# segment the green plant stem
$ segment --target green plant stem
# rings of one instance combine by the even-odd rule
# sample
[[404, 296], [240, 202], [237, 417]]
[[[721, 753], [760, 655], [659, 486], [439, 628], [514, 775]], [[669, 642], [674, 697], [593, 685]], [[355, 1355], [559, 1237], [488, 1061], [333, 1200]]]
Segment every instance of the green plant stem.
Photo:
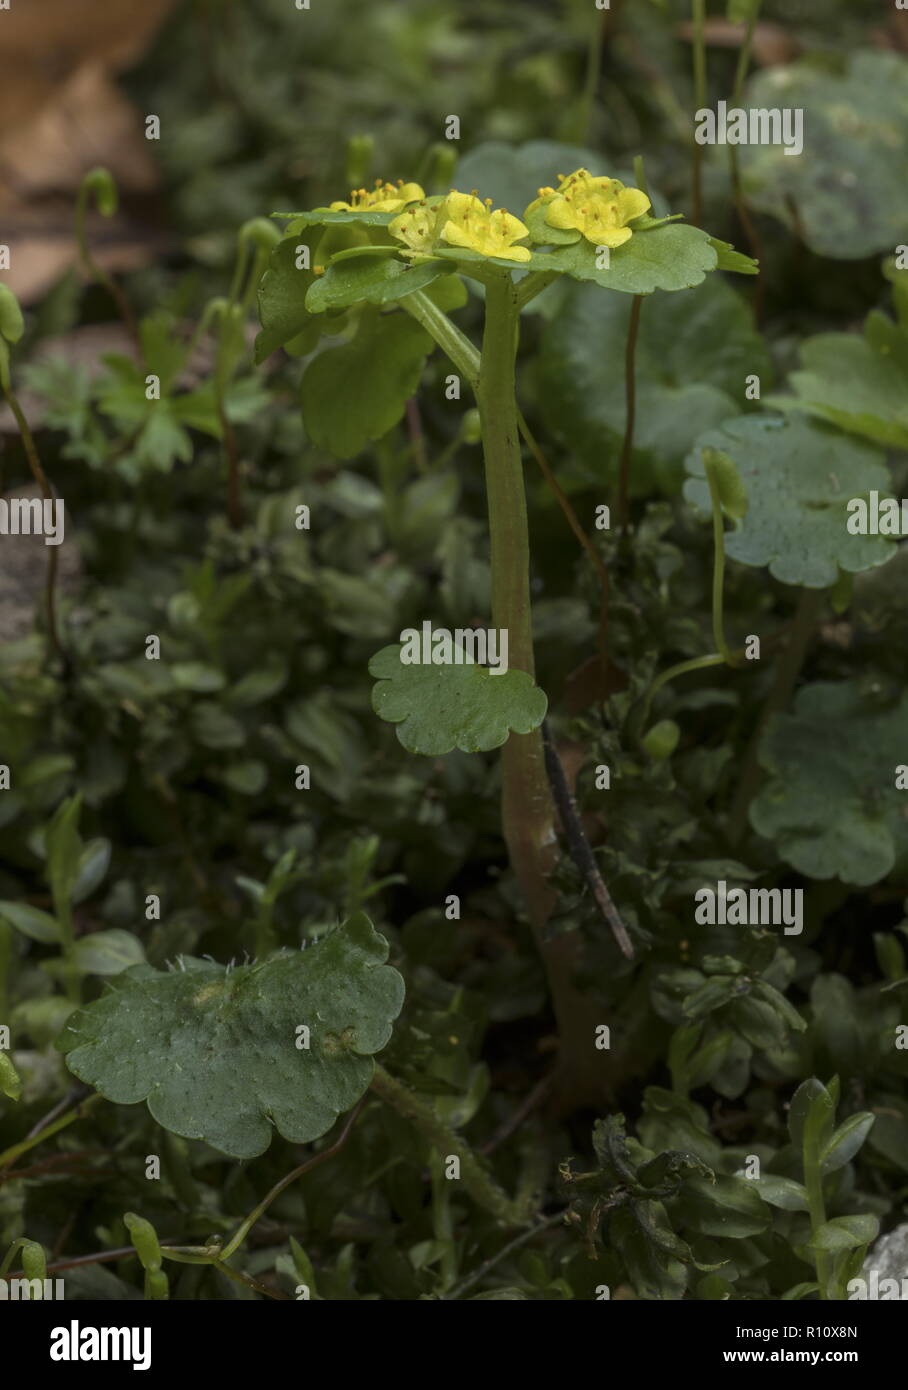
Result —
[[523, 1231], [442, 1296], [443, 1301], [457, 1300], [483, 1279], [493, 1268], [532, 1240], [539, 1234], [556, 1225], [564, 1222], [565, 1216], [564, 1210], [560, 1210]]
[[87, 275], [107, 290], [126, 328], [140, 361], [143, 355], [138, 325], [130, 304], [120, 286], [94, 259], [88, 243], [86, 221], [88, 202], [92, 190], [83, 179], [77, 199], [75, 215], [75, 232], [81, 260]]
[[759, 761], [760, 744], [770, 718], [786, 708], [792, 696], [807, 650], [816, 628], [825, 597], [825, 591], [805, 588], [801, 592], [786, 643], [777, 661], [771, 686], [745, 755], [736, 790], [729, 813], [727, 834], [732, 846], [739, 841], [746, 827], [750, 804], [759, 786], [762, 776]]
[[[510, 277], [492, 276], [486, 284], [486, 315], [482, 354], [421, 290], [403, 299], [400, 305], [421, 324], [474, 389], [480, 413], [490, 525], [493, 623], [508, 630], [510, 665], [534, 675], [529, 582], [529, 541], [516, 394], [515, 367], [521, 305], [530, 297], [516, 289]], [[602, 1101], [605, 1087], [601, 1057], [594, 1044], [600, 1011], [588, 992], [579, 993], [574, 983], [582, 945], [575, 932], [545, 939], [545, 926], [555, 900], [547, 879], [556, 861], [555, 811], [546, 773], [541, 731], [525, 735], [511, 734], [502, 752], [502, 824], [511, 862], [546, 971], [559, 1030], [559, 1091], [562, 1102]], [[548, 278], [540, 277], [535, 293], [544, 288]]]
[[636, 349], [643, 296], [635, 295], [631, 306], [625, 352], [625, 388], [626, 420], [620, 464], [617, 515], [622, 529], [626, 530], [629, 518], [629, 489], [630, 465], [633, 448], [636, 410], [636, 384], [635, 367]]
[[583, 87], [580, 99], [575, 130], [576, 140], [581, 144], [586, 144], [590, 139], [593, 116], [602, 62], [606, 29], [609, 17], [609, 11], [600, 11], [594, 8], [590, 21], [592, 27], [587, 47], [587, 59]]
[[560, 277], [557, 271], [532, 271], [522, 280], [516, 288], [516, 297], [518, 308], [522, 309], [552, 283]]
[[475, 391], [478, 387], [480, 370], [480, 354], [470, 341], [440, 308], [422, 291], [417, 291], [400, 301], [401, 306], [425, 329]]
[[418, 1129], [440, 1155], [457, 1157], [460, 1162], [461, 1180], [466, 1190], [478, 1205], [504, 1224], [512, 1226], [523, 1226], [533, 1215], [523, 1204], [513, 1200], [499, 1186], [470, 1146], [441, 1120], [433, 1106], [390, 1075], [377, 1061], [371, 1089]]
[[[745, 200], [741, 178], [738, 145], [728, 144], [730, 174], [734, 204], [746, 236], [751, 255], [762, 264], [763, 254], [762, 240]], [[753, 37], [761, 5], [757, 3], [750, 14], [746, 23], [745, 33], [739, 51], [731, 102], [732, 107], [740, 107], [743, 94], [743, 87], [750, 60]], [[763, 295], [762, 277], [758, 276], [755, 282], [753, 308], [758, 323], [762, 317]]]
[[[705, 0], [692, 0], [692, 19], [693, 31], [692, 40], [693, 60], [694, 106], [695, 111], [704, 109], [706, 101], [705, 13]], [[694, 225], [699, 225], [702, 213], [702, 146], [694, 139], [692, 145], [692, 205], [691, 220]]]
[[[14, 390], [4, 385], [3, 393], [16, 421], [30, 469], [45, 501], [54, 501], [54, 494], [40, 460], [31, 430]], [[56, 583], [58, 563], [58, 546], [49, 546], [49, 550], [45, 584], [45, 605], [49, 638], [54, 649], [65, 662], [66, 656], [59, 637], [56, 613]]]
[[608, 621], [610, 586], [608, 569], [600, 553], [582, 526], [569, 498], [563, 491], [522, 413], [518, 411], [518, 422], [521, 435], [529, 448], [576, 538], [595, 568], [600, 584], [600, 606], [598, 640], [599, 655], [604, 678], [608, 674]]
[[[818, 1153], [815, 1147], [805, 1143], [803, 1151], [803, 1160], [805, 1184], [807, 1194], [812, 1236], [815, 1240], [820, 1228], [826, 1223], [826, 1215], [822, 1184], [822, 1172]], [[820, 1301], [828, 1301], [828, 1287], [831, 1271], [831, 1257], [829, 1252], [816, 1249], [814, 1255]]]
[[358, 1118], [364, 1103], [362, 1098], [347, 1117], [338, 1139], [327, 1148], [310, 1158], [279, 1180], [240, 1225], [226, 1246], [218, 1250], [218, 1259], [222, 1262], [230, 1258], [245, 1240], [249, 1232], [275, 1199], [288, 1187], [305, 1174], [334, 1156], [345, 1144]]
[[[535, 677], [529, 573], [529, 538], [516, 397], [516, 357], [519, 329], [519, 309], [511, 276], [500, 276], [487, 284], [485, 322], [480, 376], [477, 395], [484, 453], [491, 556], [492, 620], [495, 627], [508, 631], [510, 666]], [[525, 735], [511, 734], [502, 751], [502, 825], [509, 856], [546, 970], [559, 1029], [560, 1057], [566, 1088], [595, 1070], [594, 1027], [573, 982], [581, 944], [574, 933], [546, 939], [545, 928], [555, 900], [548, 879], [557, 859], [556, 813], [546, 771], [541, 729]]]
[[667, 683], [680, 675], [693, 670], [724, 664], [735, 667], [741, 665], [740, 656], [729, 647], [724, 634], [724, 528], [722, 508], [717, 485], [713, 474], [707, 465], [706, 476], [710, 492], [712, 512], [714, 545], [712, 591], [712, 630], [718, 652], [702, 657], [685, 660], [670, 667], [656, 678], [647, 692], [641, 718], [641, 725], [645, 729], [654, 696]]
[[722, 507], [718, 484], [713, 469], [707, 464], [705, 469], [710, 495], [712, 511], [714, 547], [712, 591], [712, 627], [715, 644], [724, 661], [731, 666], [737, 664], [727, 644], [724, 631], [724, 574], [725, 562], [724, 539], [724, 523]]
[[679, 676], [688, 672], [713, 666], [725, 664], [725, 658], [719, 653], [714, 653], [709, 655], [686, 660], [676, 664], [662, 672], [653, 682], [648, 691], [644, 703], [641, 721], [644, 729], [647, 723], [652, 702], [654, 697], [662, 687]]
[[441, 1287], [448, 1290], [455, 1281], [458, 1273], [458, 1261], [453, 1216], [451, 1208], [451, 1181], [445, 1177], [445, 1156], [437, 1150], [431, 1154], [430, 1165], [432, 1192], [432, 1218], [434, 1239], [444, 1246], [440, 1264]]
[[79, 1119], [84, 1118], [87, 1111], [104, 1098], [98, 1092], [82, 1100], [74, 1109], [30, 1136], [0, 1153], [0, 1173], [22, 1155]]

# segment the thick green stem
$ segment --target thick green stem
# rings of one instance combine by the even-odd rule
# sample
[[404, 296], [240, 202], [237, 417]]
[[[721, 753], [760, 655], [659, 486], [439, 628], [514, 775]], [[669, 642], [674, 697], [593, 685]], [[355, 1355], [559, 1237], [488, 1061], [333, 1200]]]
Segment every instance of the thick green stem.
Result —
[[[547, 285], [549, 276], [529, 276], [517, 288], [508, 276], [486, 281], [486, 319], [482, 353], [422, 291], [411, 294], [400, 305], [422, 325], [474, 389], [480, 412], [490, 527], [493, 623], [508, 631], [510, 665], [534, 675], [529, 578], [529, 541], [516, 395], [515, 366], [521, 306]], [[555, 811], [546, 771], [541, 731], [526, 735], [511, 734], [502, 752], [502, 822], [509, 856], [547, 973], [560, 1039], [559, 1098], [567, 1109], [572, 1102], [600, 1103], [606, 1091], [602, 1054], [595, 1047], [596, 1028], [601, 1024], [600, 1012], [589, 992], [580, 995], [573, 983], [582, 947], [576, 932], [545, 941], [545, 926], [555, 901], [547, 879], [556, 861]]]
[[[600, 1021], [592, 998], [578, 993], [574, 982], [582, 941], [574, 932], [546, 940], [545, 928], [555, 901], [548, 879], [557, 859], [556, 814], [546, 769], [542, 733], [539, 729], [525, 735], [511, 734], [502, 751], [502, 824], [511, 862], [547, 973], [559, 1034], [563, 1097], [601, 1099], [604, 1083], [595, 1045], [596, 1027]], [[484, 452], [491, 555], [492, 618], [494, 626], [508, 631], [509, 666], [535, 676], [529, 572], [530, 552], [515, 379], [520, 310], [518, 294], [509, 276], [487, 283], [484, 338], [477, 394]]]
[[480, 1206], [505, 1224], [513, 1226], [526, 1224], [533, 1214], [520, 1203], [511, 1199], [499, 1186], [469, 1145], [441, 1120], [431, 1103], [423, 1099], [389, 1074], [380, 1064], [376, 1063], [371, 1089], [418, 1129], [438, 1153], [446, 1157], [457, 1157], [460, 1167], [460, 1178], [466, 1190]]

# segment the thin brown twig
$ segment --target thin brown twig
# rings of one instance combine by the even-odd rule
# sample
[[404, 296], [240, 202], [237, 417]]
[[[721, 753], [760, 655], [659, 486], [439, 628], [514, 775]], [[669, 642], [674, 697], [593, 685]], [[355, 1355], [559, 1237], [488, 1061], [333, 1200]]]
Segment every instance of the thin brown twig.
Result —
[[[30, 468], [45, 501], [54, 501], [54, 491], [43, 469], [29, 425], [14, 391], [4, 385], [3, 393], [16, 421]], [[58, 562], [58, 546], [50, 546], [45, 584], [45, 603], [49, 636], [52, 646], [65, 663], [67, 659], [59, 637], [56, 612], [56, 585]]]
[[545, 1218], [522, 1232], [440, 1297], [442, 1301], [456, 1300], [480, 1281], [505, 1258], [526, 1244], [535, 1236], [555, 1225], [564, 1222], [566, 1211], [561, 1210]]
[[547, 721], [543, 719], [542, 732], [546, 769], [553, 795], [567, 840], [571, 857], [592, 892], [595, 901], [610, 928], [619, 947], [627, 959], [634, 959], [634, 948], [623, 922], [602, 878], [585, 832]]
[[503, 1143], [522, 1125], [529, 1115], [544, 1098], [551, 1087], [555, 1075], [549, 1072], [539, 1080], [487, 1142], [483, 1144], [480, 1151], [487, 1155], [493, 1152]]
[[569, 499], [562, 489], [522, 413], [518, 411], [518, 421], [520, 432], [554, 495], [573, 533], [593, 564], [599, 578], [601, 591], [598, 642], [601, 663], [605, 672], [608, 662], [609, 572], [601, 555], [583, 528]]

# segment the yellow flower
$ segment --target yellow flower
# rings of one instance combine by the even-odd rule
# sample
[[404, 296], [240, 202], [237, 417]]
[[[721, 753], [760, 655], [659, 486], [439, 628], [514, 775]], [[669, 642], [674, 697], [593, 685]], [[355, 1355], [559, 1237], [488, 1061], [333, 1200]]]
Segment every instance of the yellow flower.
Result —
[[492, 211], [490, 198], [484, 203], [474, 194], [465, 194], [452, 190], [443, 206], [446, 218], [441, 235], [450, 246], [466, 248], [487, 256], [518, 262], [530, 261], [531, 253], [527, 247], [517, 246], [512, 243], [528, 235], [528, 228], [518, 219], [503, 209]]
[[639, 189], [625, 187], [620, 181], [606, 177], [593, 177], [583, 168], [561, 180], [558, 190], [541, 189], [539, 201], [547, 205], [545, 220], [550, 226], [567, 230], [578, 230], [586, 240], [597, 246], [618, 247], [630, 239], [633, 230], [627, 224], [649, 210], [651, 200]]
[[415, 183], [404, 183], [399, 179], [396, 185], [377, 180], [373, 190], [360, 189], [351, 191], [349, 202], [337, 201], [330, 204], [330, 211], [357, 211], [366, 210], [380, 212], [396, 212], [410, 203], [423, 199], [425, 195], [421, 186]]
[[404, 255], [429, 252], [436, 242], [440, 221], [440, 213], [445, 205], [430, 207], [420, 203], [396, 217], [388, 226], [388, 230], [392, 236], [405, 242], [409, 250]]

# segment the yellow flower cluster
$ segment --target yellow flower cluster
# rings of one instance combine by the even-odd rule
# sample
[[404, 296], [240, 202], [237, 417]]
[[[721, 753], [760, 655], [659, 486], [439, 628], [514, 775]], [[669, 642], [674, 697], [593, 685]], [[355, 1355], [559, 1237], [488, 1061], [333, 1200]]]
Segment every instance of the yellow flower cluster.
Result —
[[357, 211], [396, 212], [408, 204], [424, 198], [425, 194], [421, 186], [412, 182], [408, 183], [398, 180], [396, 185], [382, 182], [379, 178], [372, 190], [360, 189], [351, 191], [350, 201], [336, 201], [330, 204], [330, 211]]
[[[422, 187], [415, 183], [383, 183], [378, 179], [373, 190], [352, 190], [349, 202], [333, 202], [331, 211], [369, 211], [397, 213], [387, 228], [392, 236], [406, 245], [405, 255], [429, 255], [439, 246], [462, 248], [490, 257], [520, 263], [531, 261], [531, 249], [519, 243], [529, 236], [528, 226], [504, 209], [493, 210], [491, 199], [480, 200], [475, 189], [470, 195], [454, 190], [437, 202], [429, 205]], [[560, 175], [558, 188], [540, 188], [538, 199], [527, 208], [527, 213], [544, 208], [544, 223], [553, 228], [578, 231], [584, 239], [597, 246], [618, 247], [632, 237], [631, 223], [651, 207], [648, 195], [607, 176], [595, 177], [583, 168], [565, 177]]]
[[607, 177], [594, 177], [586, 169], [579, 169], [567, 177], [559, 175], [559, 189], [540, 188], [538, 198], [527, 210], [545, 207], [545, 222], [551, 227], [566, 230], [577, 230], [589, 243], [615, 248], [629, 240], [633, 229], [627, 224], [648, 211], [651, 205], [649, 197], [639, 189], [626, 187], [618, 180]]
[[488, 256], [520, 263], [530, 261], [530, 248], [513, 244], [528, 235], [528, 229], [522, 222], [504, 209], [492, 210], [491, 199], [481, 201], [475, 191], [468, 195], [453, 189], [444, 200], [433, 207], [422, 205], [410, 209], [393, 220], [388, 229], [392, 235], [405, 242], [411, 253], [429, 253], [441, 241], [451, 247], [460, 247]]

